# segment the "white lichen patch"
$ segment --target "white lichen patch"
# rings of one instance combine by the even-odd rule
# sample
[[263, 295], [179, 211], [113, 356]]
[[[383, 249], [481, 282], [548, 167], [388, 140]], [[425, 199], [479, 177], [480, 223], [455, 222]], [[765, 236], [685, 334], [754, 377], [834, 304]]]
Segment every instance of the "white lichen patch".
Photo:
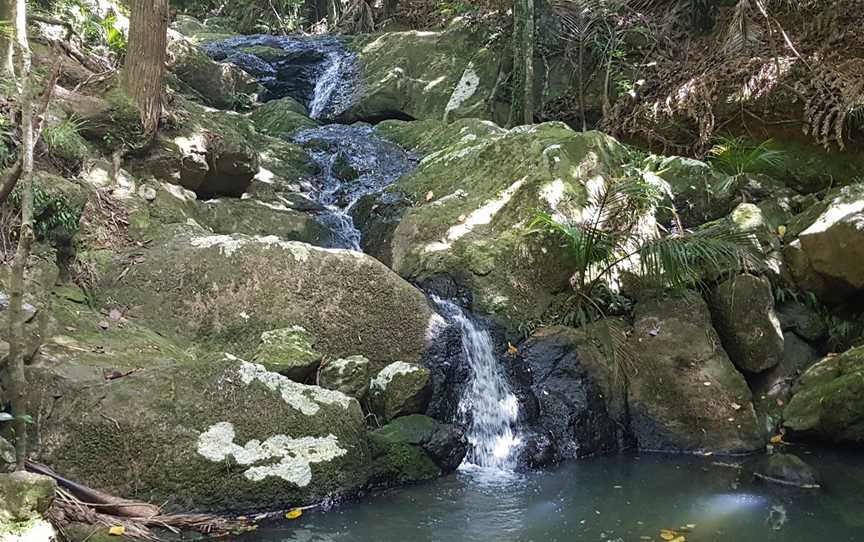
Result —
[[450, 228], [447, 233], [446, 238], [449, 242], [455, 241], [469, 233], [478, 226], [488, 224], [492, 221], [493, 217], [511, 200], [513, 196], [526, 182], [526, 177], [515, 182], [501, 193], [499, 197], [489, 201], [468, 215], [463, 222]]
[[[221, 422], [212, 426], [198, 437], [197, 451], [200, 455], [213, 462], [221, 462], [232, 457], [240, 466], [254, 465], [244, 472], [245, 478], [252, 481], [260, 481], [270, 477], [277, 477], [301, 487], [307, 486], [312, 480], [311, 464], [331, 461], [346, 454], [347, 450], [339, 447], [337, 437], [332, 434], [325, 437], [308, 437], [292, 438], [285, 435], [274, 435], [263, 442], [256, 440], [251, 440], [242, 446], [234, 442], [236, 438], [234, 426], [229, 422]], [[255, 465], [266, 461], [273, 461], [265, 465]]]
[[480, 85], [480, 79], [474, 68], [473, 62], [469, 62], [468, 66], [465, 69], [461, 78], [456, 87], [451, 95], [445, 110], [445, 117], [449, 112], [457, 109], [463, 105], [466, 101], [473, 97]]
[[315, 415], [320, 409], [320, 404], [337, 405], [347, 410], [351, 403], [352, 399], [343, 393], [314, 386], [299, 384], [280, 374], [269, 371], [262, 365], [236, 360], [241, 362], [237, 373], [245, 386], [257, 381], [270, 390], [279, 393], [285, 403], [307, 416]]
[[286, 241], [274, 235], [266, 236], [248, 236], [236, 234], [232, 235], [211, 235], [192, 238], [190, 242], [194, 248], [209, 248], [218, 247], [222, 255], [229, 257], [242, 247], [251, 244], [265, 245], [269, 248], [278, 248], [288, 251], [297, 262], [307, 262], [313, 252], [338, 255], [348, 255], [360, 259], [367, 257], [362, 253], [355, 251], [343, 249], [322, 248], [295, 241]]
[[370, 388], [383, 391], [395, 377], [421, 371], [421, 367], [400, 361], [398, 361], [390, 364], [380, 371], [376, 377], [370, 382]]

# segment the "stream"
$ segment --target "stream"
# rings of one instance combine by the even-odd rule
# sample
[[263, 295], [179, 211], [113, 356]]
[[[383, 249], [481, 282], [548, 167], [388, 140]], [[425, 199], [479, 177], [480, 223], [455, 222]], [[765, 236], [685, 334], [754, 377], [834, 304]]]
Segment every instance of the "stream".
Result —
[[[234, 542], [429, 541], [594, 541], [605, 542], [661, 540], [661, 529], [675, 529], [680, 542], [736, 541], [740, 542], [829, 540], [833, 542], [864, 540], [864, 460], [853, 452], [793, 450], [819, 469], [825, 487], [817, 492], [766, 485], [755, 480], [749, 465], [753, 459], [660, 455], [623, 455], [565, 463], [549, 470], [519, 471], [515, 462], [521, 438], [518, 422], [518, 402], [500, 370], [491, 335], [455, 302], [430, 296], [430, 300], [448, 323], [459, 330], [468, 375], [454, 421], [464, 427], [470, 445], [468, 455], [457, 473], [429, 484], [395, 489], [347, 503], [310, 510], [294, 521], [264, 527]], [[330, 124], [284, 136], [305, 147], [321, 172], [312, 182], [314, 191], [308, 195], [328, 210], [317, 218], [334, 232], [334, 247], [361, 250], [361, 236], [349, 213], [361, 197], [379, 192], [415, 167], [416, 158], [377, 136], [371, 126]], [[207, 46], [212, 57], [237, 63], [259, 78], [271, 99], [289, 95], [307, 104], [314, 119], [334, 119], [350, 101], [356, 71], [354, 58], [334, 38], [294, 38], [249, 35]], [[269, 64], [238, 50], [249, 45], [267, 45], [285, 50], [286, 56]]]

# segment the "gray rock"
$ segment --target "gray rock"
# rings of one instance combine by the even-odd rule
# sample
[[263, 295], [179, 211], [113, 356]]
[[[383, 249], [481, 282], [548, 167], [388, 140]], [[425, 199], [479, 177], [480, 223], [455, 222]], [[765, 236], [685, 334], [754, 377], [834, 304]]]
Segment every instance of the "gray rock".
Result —
[[827, 327], [823, 319], [819, 313], [803, 302], [795, 301], [791, 301], [782, 304], [777, 307], [777, 315], [783, 331], [791, 331], [806, 341], [813, 342], [823, 339], [827, 334]]
[[343, 152], [339, 152], [336, 156], [332, 165], [331, 173], [335, 178], [345, 182], [349, 182], [355, 180], [360, 176], [360, 172], [352, 165], [347, 154]]
[[[24, 302], [22, 305], [22, 309], [25, 319], [25, 323], [31, 322], [38, 312], [38, 309], [30, 303]], [[8, 310], [10, 301], [9, 296], [6, 292], [0, 291], [0, 314]]]
[[796, 455], [784, 453], [777, 453], [768, 457], [762, 478], [769, 482], [806, 488], [819, 488], [819, 476], [815, 469], [809, 465]]
[[338, 391], [354, 398], [361, 399], [366, 396], [369, 386], [369, 378], [370, 364], [368, 359], [363, 356], [352, 356], [345, 358], [340, 358], [325, 364], [321, 369], [318, 376], [318, 384], [324, 388]]
[[384, 421], [389, 421], [401, 416], [424, 413], [431, 397], [432, 385], [429, 369], [419, 366], [399, 361], [390, 364], [380, 371], [370, 384], [370, 402], [373, 412]]
[[774, 300], [770, 282], [766, 279], [747, 274], [743, 274], [732, 278], [715, 287], [711, 294], [711, 310], [717, 330], [729, 357], [738, 368], [749, 373], [759, 373], [777, 365], [783, 357], [783, 336], [780, 323], [774, 311]]
[[631, 428], [641, 450], [684, 451], [744, 452], [763, 448], [765, 437], [759, 427], [752, 401], [752, 394], [745, 380], [728, 358], [712, 325], [708, 308], [702, 298], [694, 295], [639, 302], [634, 309], [634, 331], [628, 342], [628, 348], [634, 357], [634, 373], [628, 379], [628, 402], [631, 418]]

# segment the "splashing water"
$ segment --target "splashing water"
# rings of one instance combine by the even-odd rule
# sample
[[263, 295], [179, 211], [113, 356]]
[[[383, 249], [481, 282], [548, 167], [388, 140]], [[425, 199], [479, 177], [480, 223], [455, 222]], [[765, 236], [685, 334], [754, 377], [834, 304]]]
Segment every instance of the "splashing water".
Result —
[[332, 52], [327, 55], [326, 68], [316, 83], [312, 98], [309, 105], [310, 117], [313, 119], [319, 119], [331, 102], [331, 98], [334, 92], [342, 82], [341, 73], [343, 55], [336, 52]]
[[518, 414], [518, 402], [500, 368], [494, 352], [492, 339], [488, 331], [481, 329], [457, 304], [432, 296], [432, 300], [441, 310], [448, 322], [460, 326], [462, 349], [470, 371], [469, 378], [458, 407], [458, 412], [462, 421], [468, 424], [467, 437], [470, 447], [461, 469], [478, 468], [501, 471], [512, 471], [516, 465], [515, 451], [522, 442], [516, 426]]

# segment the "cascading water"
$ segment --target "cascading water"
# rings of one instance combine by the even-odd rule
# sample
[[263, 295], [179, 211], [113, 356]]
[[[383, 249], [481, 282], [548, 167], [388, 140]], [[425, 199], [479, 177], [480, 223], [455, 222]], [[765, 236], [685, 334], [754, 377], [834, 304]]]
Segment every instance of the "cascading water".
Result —
[[342, 63], [343, 55], [337, 52], [330, 52], [327, 57], [326, 67], [323, 73], [317, 80], [309, 106], [310, 117], [318, 120], [327, 109], [335, 92], [343, 80], [341, 75], [342, 71]]
[[467, 437], [470, 447], [462, 468], [478, 468], [502, 471], [510, 471], [515, 468], [516, 458], [515, 451], [522, 442], [517, 428], [518, 402], [500, 368], [494, 352], [493, 342], [489, 332], [481, 328], [455, 303], [432, 296], [432, 300], [440, 309], [446, 320], [460, 329], [463, 354], [469, 367], [469, 378], [458, 407], [458, 413], [463, 423], [467, 424]]

